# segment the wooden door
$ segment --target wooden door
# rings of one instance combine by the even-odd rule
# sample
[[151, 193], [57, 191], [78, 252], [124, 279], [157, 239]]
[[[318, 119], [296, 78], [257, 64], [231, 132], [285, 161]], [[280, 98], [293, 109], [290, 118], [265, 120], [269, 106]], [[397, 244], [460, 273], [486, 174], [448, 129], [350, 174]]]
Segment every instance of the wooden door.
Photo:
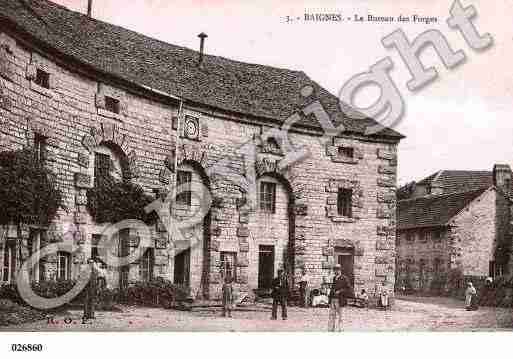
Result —
[[352, 286], [354, 286], [354, 250], [351, 248], [337, 248], [335, 251], [336, 261], [341, 267], [342, 273], [348, 277], [350, 281]]
[[174, 283], [184, 285], [189, 287], [190, 279], [190, 248], [182, 251], [177, 255], [175, 256], [174, 273]]
[[274, 261], [275, 257], [274, 250], [274, 246], [264, 245], [259, 245], [259, 260], [258, 283], [258, 289], [272, 289], [272, 281], [274, 277]]

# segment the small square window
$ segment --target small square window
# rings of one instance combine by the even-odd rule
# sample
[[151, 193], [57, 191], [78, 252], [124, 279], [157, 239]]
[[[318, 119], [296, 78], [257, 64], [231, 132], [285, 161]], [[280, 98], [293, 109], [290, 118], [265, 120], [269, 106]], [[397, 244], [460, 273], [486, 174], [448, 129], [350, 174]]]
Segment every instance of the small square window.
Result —
[[346, 217], [352, 217], [352, 189], [346, 189], [340, 188], [338, 192], [337, 199], [337, 205], [338, 215]]
[[261, 182], [260, 187], [260, 207], [263, 212], [271, 213], [275, 213], [276, 209], [276, 184], [271, 182]]
[[47, 72], [43, 70], [39, 69], [37, 69], [35, 83], [39, 86], [44, 88], [49, 89], [50, 85], [50, 74]]
[[105, 96], [105, 109], [110, 112], [118, 114], [120, 113], [120, 101], [117, 99], [107, 96]]
[[412, 231], [408, 231], [406, 234], [406, 240], [409, 242], [413, 242], [415, 238], [415, 233]]
[[341, 146], [339, 147], [338, 148], [338, 154], [341, 156], [348, 158], [354, 158], [354, 148], [352, 147], [347, 147]]

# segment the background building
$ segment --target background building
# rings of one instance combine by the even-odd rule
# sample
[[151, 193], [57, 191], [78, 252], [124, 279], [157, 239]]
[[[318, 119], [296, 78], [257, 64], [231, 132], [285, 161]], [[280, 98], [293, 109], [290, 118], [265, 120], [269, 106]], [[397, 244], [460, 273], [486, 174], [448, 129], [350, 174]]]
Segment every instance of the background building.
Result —
[[412, 183], [398, 190], [398, 218], [396, 244], [397, 252], [397, 285], [421, 291], [439, 290], [445, 285], [452, 270], [459, 270], [464, 276], [481, 277], [496, 277], [508, 273], [508, 254], [511, 247], [511, 217], [510, 213], [511, 169], [506, 165], [495, 165], [492, 171], [440, 171], [416, 183]]

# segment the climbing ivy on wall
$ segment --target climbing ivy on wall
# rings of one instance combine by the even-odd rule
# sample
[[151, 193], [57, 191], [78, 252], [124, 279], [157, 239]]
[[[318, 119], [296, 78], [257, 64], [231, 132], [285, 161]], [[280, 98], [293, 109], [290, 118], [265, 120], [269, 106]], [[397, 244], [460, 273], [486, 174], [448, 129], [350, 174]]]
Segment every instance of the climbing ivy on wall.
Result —
[[146, 223], [150, 223], [156, 220], [155, 212], [150, 213], [146, 213], [144, 208], [153, 201], [153, 197], [146, 195], [142, 187], [131, 182], [126, 178], [119, 180], [110, 175], [106, 175], [96, 179], [95, 186], [87, 191], [87, 208], [97, 223], [113, 223], [129, 219], [137, 219]]
[[16, 224], [21, 223], [43, 225], [48, 225], [55, 216], [60, 207], [64, 208], [61, 192], [57, 186], [54, 173], [38, 160], [35, 151], [29, 147], [25, 149], [0, 152], [0, 224], [4, 225], [12, 223]]

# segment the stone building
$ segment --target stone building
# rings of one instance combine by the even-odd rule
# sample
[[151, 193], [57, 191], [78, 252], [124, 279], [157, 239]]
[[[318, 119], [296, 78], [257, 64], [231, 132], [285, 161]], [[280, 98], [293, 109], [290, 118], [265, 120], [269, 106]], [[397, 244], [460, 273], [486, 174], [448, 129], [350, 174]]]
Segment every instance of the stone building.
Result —
[[510, 215], [511, 171], [509, 165], [495, 165], [492, 171], [440, 171], [416, 183], [412, 183], [398, 190], [396, 251], [396, 285], [422, 291], [438, 290], [452, 269], [459, 269], [464, 276], [483, 277], [494, 277], [509, 273], [507, 251], [511, 248], [511, 219]]
[[[106, 267], [108, 285], [118, 288], [159, 277], [190, 287], [193, 293], [215, 298], [219, 293], [222, 275], [229, 271], [242, 291], [268, 287], [279, 267], [297, 276], [300, 268], [307, 268], [315, 287], [331, 274], [333, 263], [341, 263], [354, 280], [356, 290], [366, 288], [371, 294], [384, 285], [392, 292], [394, 283], [396, 148], [402, 136], [389, 128], [369, 136], [364, 130], [377, 122], [367, 118], [355, 119], [340, 109], [338, 99], [301, 72], [239, 62], [168, 44], [72, 11], [48, 1], [0, 0], [0, 151], [37, 145], [45, 152], [44, 163], [56, 173], [66, 206], [48, 227], [13, 224], [2, 231], [0, 264], [3, 282], [12, 282], [23, 260], [46, 244], [65, 241], [71, 245], [72, 253], [58, 252], [43, 258], [33, 273], [33, 279], [75, 279], [82, 263], [98, 255], [107, 223], [97, 223], [87, 210], [87, 190], [95, 185], [95, 178], [107, 171], [141, 186], [147, 194], [161, 199], [178, 184], [191, 190], [178, 194], [170, 215], [175, 223], [181, 223], [192, 215], [201, 200], [193, 194], [207, 188], [213, 203], [207, 214], [182, 234], [185, 238], [175, 238], [161, 222], [151, 227], [149, 239], [134, 229], [118, 233], [121, 256], [139, 245], [146, 248], [142, 257], [121, 268]], [[294, 149], [308, 149], [309, 156], [283, 168], [282, 163], [292, 151], [286, 147], [278, 129], [294, 120], [287, 137]], [[333, 137], [325, 137], [326, 119], [332, 126], [345, 129]], [[247, 205], [256, 192], [256, 209]]]

